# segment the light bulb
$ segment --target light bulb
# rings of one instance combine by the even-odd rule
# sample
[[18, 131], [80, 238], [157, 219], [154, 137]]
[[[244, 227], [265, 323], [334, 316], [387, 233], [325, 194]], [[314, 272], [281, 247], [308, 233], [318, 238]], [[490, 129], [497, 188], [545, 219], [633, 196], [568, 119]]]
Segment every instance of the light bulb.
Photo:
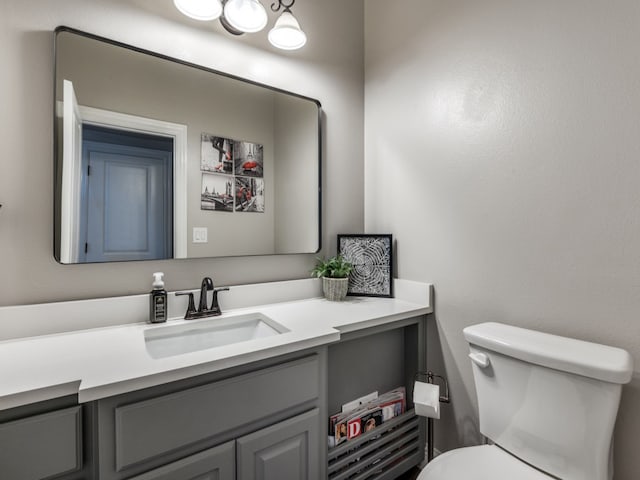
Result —
[[204, 21], [215, 20], [222, 14], [222, 5], [220, 0], [174, 0], [174, 4], [181, 13], [193, 19]]
[[242, 32], [251, 33], [257, 32], [263, 29], [266, 25], [268, 20], [267, 13], [263, 5], [257, 0], [229, 0], [224, 7], [224, 17], [229, 24], [234, 28]]
[[278, 48], [286, 50], [293, 50], [298, 49], [305, 45], [307, 40], [306, 34], [301, 30], [298, 22], [295, 18], [289, 11], [285, 11], [277, 20], [273, 28], [268, 34], [268, 38], [271, 44]]

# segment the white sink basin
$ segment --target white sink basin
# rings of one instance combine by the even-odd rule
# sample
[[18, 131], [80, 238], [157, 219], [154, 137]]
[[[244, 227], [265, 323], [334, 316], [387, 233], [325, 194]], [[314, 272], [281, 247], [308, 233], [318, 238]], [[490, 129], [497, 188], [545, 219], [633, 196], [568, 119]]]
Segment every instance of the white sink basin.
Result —
[[213, 318], [189, 321], [178, 325], [159, 326], [147, 329], [144, 333], [145, 347], [152, 358], [162, 358], [244, 342], [251, 340], [277, 335], [290, 331], [271, 319], [259, 313], [253, 313], [222, 318]]

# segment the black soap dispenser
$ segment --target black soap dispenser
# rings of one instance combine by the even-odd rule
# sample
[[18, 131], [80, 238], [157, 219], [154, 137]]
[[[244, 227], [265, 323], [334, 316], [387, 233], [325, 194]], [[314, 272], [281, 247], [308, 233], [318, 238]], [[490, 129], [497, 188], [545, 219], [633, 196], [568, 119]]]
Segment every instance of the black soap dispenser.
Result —
[[164, 287], [163, 277], [164, 273], [160, 272], [153, 273], [154, 280], [152, 285], [153, 289], [150, 293], [150, 306], [149, 323], [159, 323], [166, 322], [167, 318], [167, 293]]

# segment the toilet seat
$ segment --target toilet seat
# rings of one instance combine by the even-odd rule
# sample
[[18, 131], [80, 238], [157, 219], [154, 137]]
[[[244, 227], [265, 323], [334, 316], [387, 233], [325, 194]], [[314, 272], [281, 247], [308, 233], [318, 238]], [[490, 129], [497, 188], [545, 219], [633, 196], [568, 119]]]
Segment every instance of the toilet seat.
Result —
[[521, 461], [495, 445], [483, 445], [479, 446], [455, 449], [440, 455], [430, 462], [420, 474], [416, 480], [462, 480], [466, 479], [481, 480], [554, 480], [554, 477], [549, 476]]

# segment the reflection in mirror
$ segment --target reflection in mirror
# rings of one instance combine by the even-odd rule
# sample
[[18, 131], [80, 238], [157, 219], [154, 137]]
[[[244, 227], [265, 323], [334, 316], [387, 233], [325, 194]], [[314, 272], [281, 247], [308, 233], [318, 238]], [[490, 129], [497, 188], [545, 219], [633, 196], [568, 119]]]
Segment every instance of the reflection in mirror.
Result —
[[60, 26], [56, 31], [55, 122], [56, 163], [55, 200], [55, 258], [62, 263], [76, 263], [177, 258], [314, 253], [320, 249], [320, 104], [315, 100], [274, 89]]

